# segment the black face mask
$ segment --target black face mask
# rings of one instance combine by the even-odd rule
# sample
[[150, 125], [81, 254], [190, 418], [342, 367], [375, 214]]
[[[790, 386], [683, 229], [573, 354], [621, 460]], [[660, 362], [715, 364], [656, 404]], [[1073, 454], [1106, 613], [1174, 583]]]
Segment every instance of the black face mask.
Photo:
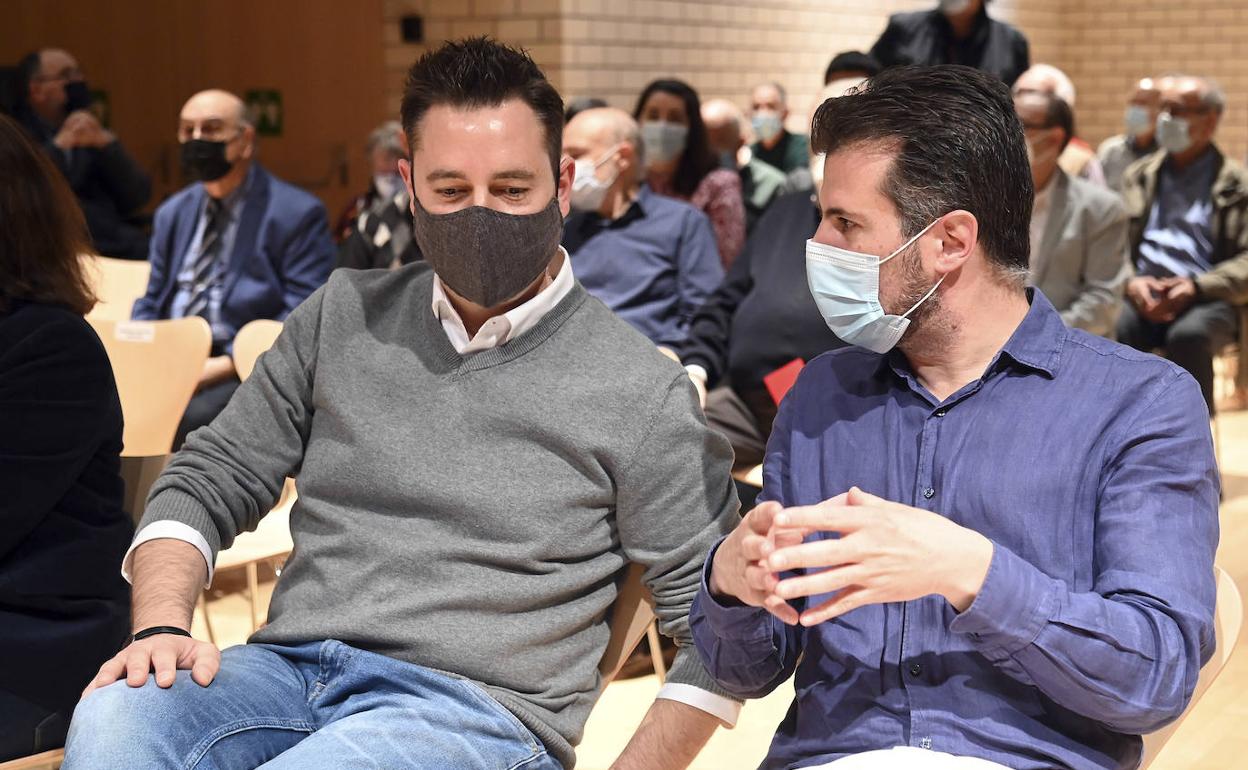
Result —
[[209, 182], [222, 178], [233, 168], [233, 164], [226, 159], [226, 148], [227, 142], [198, 139], [191, 139], [181, 145], [181, 159], [184, 172], [194, 180]]
[[89, 109], [94, 103], [89, 88], [84, 80], [68, 81], [63, 88], [66, 96], [65, 109], [66, 114], [81, 110]]
[[482, 307], [493, 308], [516, 296], [536, 281], [554, 256], [564, 227], [557, 197], [544, 208], [533, 214], [515, 215], [480, 206], [474, 206], [450, 213], [437, 215], [428, 213], [413, 194], [414, 236], [425, 259], [444, 283], [462, 297]]

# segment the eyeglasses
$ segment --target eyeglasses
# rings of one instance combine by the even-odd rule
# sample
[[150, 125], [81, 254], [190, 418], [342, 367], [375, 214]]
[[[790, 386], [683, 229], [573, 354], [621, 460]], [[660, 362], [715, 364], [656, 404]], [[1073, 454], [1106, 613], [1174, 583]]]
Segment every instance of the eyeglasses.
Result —
[[186, 122], [180, 124], [177, 131], [178, 142], [183, 144], [194, 139], [217, 142], [218, 141], [231, 141], [243, 133], [243, 129], [236, 125], [220, 120], [213, 119], [197, 124]]

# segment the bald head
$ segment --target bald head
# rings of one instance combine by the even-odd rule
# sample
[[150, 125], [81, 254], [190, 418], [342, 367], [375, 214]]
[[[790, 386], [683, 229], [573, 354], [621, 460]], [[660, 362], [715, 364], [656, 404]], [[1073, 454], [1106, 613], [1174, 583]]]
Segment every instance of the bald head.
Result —
[[616, 156], [621, 169], [620, 176], [631, 182], [638, 178], [644, 167], [639, 161], [641, 150], [640, 127], [630, 114], [617, 108], [603, 107], [587, 109], [577, 113], [565, 127], [563, 133], [563, 151], [575, 160], [588, 159], [596, 163], [612, 153]]
[[190, 98], [183, 107], [180, 116], [183, 121], [202, 122], [208, 120], [225, 122], [235, 126], [248, 126], [245, 103], [237, 96], [227, 91], [218, 89], [209, 89], [197, 93]]
[[185, 146], [193, 140], [224, 145], [224, 154], [230, 170], [224, 177], [203, 176], [208, 193], [216, 198], [222, 198], [243, 182], [255, 153], [255, 132], [247, 116], [244, 102], [232, 93], [218, 89], [209, 89], [195, 94], [184, 105], [179, 116], [178, 141]]
[[1013, 86], [1014, 94], [1023, 93], [1030, 91], [1054, 95], [1061, 99], [1074, 109], [1076, 97], [1076, 91], [1072, 81], [1065, 73], [1053, 65], [1041, 63], [1033, 65], [1020, 76]]
[[712, 99], [702, 104], [701, 113], [712, 151], [717, 154], [728, 153], [736, 153], [744, 143], [743, 131], [744, 114], [736, 104], [724, 99]]

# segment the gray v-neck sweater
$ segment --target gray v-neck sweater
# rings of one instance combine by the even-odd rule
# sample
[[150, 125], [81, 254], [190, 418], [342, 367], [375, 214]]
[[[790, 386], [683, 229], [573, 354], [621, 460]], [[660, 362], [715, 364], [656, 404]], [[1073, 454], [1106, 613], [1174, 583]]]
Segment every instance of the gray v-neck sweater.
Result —
[[143, 524], [167, 518], [183, 522], [200, 531], [216, 553], [270, 509], [286, 475], [297, 475], [299, 498], [290, 518], [295, 549], [277, 585], [267, 626], [252, 637], [258, 643], [299, 643], [329, 638], [475, 681], [517, 716], [567, 768], [602, 683], [596, 669], [608, 638], [607, 614], [616, 596], [616, 579], [627, 562], [644, 564], [663, 630], [682, 645], [668, 679], [720, 693], [691, 646], [687, 618], [707, 549], [736, 523], [738, 503], [729, 474], [732, 455], [727, 441], [707, 428], [685, 372], [578, 285], [533, 328], [498, 348], [460, 357], [431, 310], [432, 275], [405, 268], [394, 272], [342, 270], [289, 316], [282, 335], [216, 421], [192, 435], [154, 487]]

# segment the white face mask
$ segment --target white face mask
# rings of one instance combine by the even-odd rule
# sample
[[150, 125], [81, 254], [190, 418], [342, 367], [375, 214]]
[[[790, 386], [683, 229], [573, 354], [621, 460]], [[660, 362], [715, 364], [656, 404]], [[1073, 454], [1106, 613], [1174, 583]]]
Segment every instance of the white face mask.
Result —
[[571, 192], [570, 202], [572, 209], [586, 211], [597, 211], [602, 204], [608, 191], [618, 178], [621, 172], [618, 167], [609, 181], [599, 180], [595, 173], [598, 167], [612, 158], [618, 151], [614, 147], [596, 162], [583, 158], [575, 161], [575, 174]]
[[783, 124], [780, 114], [770, 110], [759, 110], [753, 117], [751, 122], [753, 130], [759, 140], [765, 143], [775, 140], [783, 130]]
[[881, 354], [888, 352], [896, 345], [910, 325], [909, 316], [934, 294], [946, 276], [942, 276], [930, 290], [912, 307], [900, 316], [886, 313], [879, 301], [880, 267], [904, 251], [940, 220], [937, 219], [884, 258], [857, 252], [808, 240], [806, 246], [806, 263], [809, 288], [826, 324], [844, 342]]
[[678, 158], [684, 151], [687, 139], [688, 127], [681, 124], [664, 121], [646, 121], [641, 124], [641, 133], [646, 163], [668, 163]]
[[939, 0], [939, 7], [942, 12], [948, 15], [956, 15], [962, 13], [968, 9], [971, 4], [971, 0]]
[[1124, 122], [1126, 133], [1130, 138], [1135, 138], [1148, 131], [1154, 124], [1148, 108], [1140, 105], [1130, 105], [1125, 109]]
[[1187, 119], [1174, 117], [1169, 112], [1163, 112], [1158, 116], [1155, 137], [1158, 145], [1171, 154], [1182, 153], [1191, 147], [1190, 125]]
[[381, 199], [392, 199], [404, 186], [401, 177], [397, 174], [375, 174], [373, 177], [373, 185]]

